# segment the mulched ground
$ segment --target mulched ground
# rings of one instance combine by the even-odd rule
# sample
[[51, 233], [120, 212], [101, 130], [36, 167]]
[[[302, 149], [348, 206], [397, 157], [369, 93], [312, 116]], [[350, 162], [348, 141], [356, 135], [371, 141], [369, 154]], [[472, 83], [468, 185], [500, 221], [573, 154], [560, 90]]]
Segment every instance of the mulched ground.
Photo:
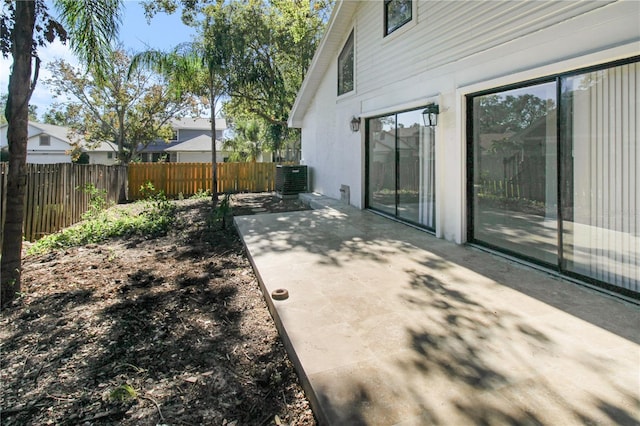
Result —
[[[23, 295], [2, 312], [0, 320], [1, 365], [0, 380], [1, 403], [0, 424], [5, 425], [44, 424], [78, 424], [265, 425], [270, 424], [315, 425], [315, 420], [291, 363], [281, 342], [239, 238], [232, 225], [223, 230], [214, 220], [208, 199], [178, 201], [177, 224], [168, 236], [155, 239], [120, 239], [24, 259]], [[281, 201], [270, 194], [239, 194], [232, 198], [233, 214], [253, 214], [305, 209], [298, 200]]]

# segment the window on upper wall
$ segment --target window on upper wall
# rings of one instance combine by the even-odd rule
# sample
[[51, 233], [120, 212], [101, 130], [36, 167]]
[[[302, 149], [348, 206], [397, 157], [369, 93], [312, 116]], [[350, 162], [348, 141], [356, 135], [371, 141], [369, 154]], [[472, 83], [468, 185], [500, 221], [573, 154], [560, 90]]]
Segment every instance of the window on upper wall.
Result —
[[412, 0], [384, 0], [384, 13], [385, 37], [412, 20]]
[[50, 136], [48, 135], [40, 135], [39, 141], [39, 145], [42, 146], [50, 146]]
[[338, 58], [338, 96], [349, 92], [354, 89], [354, 34], [352, 30]]

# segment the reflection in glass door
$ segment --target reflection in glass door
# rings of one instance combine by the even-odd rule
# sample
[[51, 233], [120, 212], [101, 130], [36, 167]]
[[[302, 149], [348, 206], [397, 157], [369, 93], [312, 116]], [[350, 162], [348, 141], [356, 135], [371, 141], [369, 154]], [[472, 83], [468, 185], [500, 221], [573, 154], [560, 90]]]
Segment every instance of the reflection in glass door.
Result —
[[435, 141], [433, 129], [422, 125], [422, 108], [416, 110], [375, 118], [368, 120], [368, 136], [367, 141], [368, 163], [367, 196], [369, 207], [430, 229], [435, 229]]
[[369, 133], [368, 148], [369, 166], [368, 168], [369, 206], [373, 208], [392, 215], [396, 215], [396, 166], [395, 115], [376, 118], [369, 120]]
[[522, 253], [539, 261], [553, 265], [557, 265], [557, 156], [555, 83], [551, 82], [518, 89], [475, 97], [473, 101], [473, 197], [473, 239], [515, 253]]
[[638, 212], [640, 196], [640, 152], [638, 148], [640, 115], [640, 62], [636, 58], [550, 78], [546, 82], [470, 95], [468, 104], [470, 117], [469, 146], [471, 172], [468, 191], [470, 204], [469, 241], [484, 245], [554, 267], [562, 273], [579, 277], [608, 288], [640, 295], [640, 216]]

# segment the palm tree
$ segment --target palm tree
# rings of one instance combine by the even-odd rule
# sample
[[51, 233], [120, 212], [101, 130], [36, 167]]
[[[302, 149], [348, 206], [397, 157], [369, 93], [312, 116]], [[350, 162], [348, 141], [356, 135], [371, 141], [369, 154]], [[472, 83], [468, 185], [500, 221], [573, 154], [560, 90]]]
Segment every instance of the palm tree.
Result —
[[212, 167], [212, 201], [215, 207], [219, 197], [218, 191], [216, 142], [216, 104], [225, 92], [226, 68], [231, 55], [232, 41], [230, 30], [229, 10], [227, 6], [222, 3], [208, 6], [205, 10], [206, 15], [201, 28], [201, 39], [195, 42], [179, 44], [173, 51], [167, 53], [155, 50], [145, 51], [134, 56], [130, 69], [132, 71], [139, 67], [147, 67], [163, 75], [168, 79], [175, 90], [189, 92], [197, 96], [204, 96], [208, 98], [210, 107]]
[[216, 131], [215, 114], [215, 106], [223, 91], [223, 85], [220, 78], [214, 73], [209, 72], [205, 59], [201, 43], [183, 43], [170, 52], [152, 50], [139, 53], [133, 57], [130, 69], [130, 73], [140, 67], [149, 68], [165, 76], [169, 81], [173, 89], [182, 93], [186, 92], [209, 99], [211, 121], [212, 182], [212, 199], [214, 204], [218, 202], [217, 183], [217, 160], [215, 140]]
[[[37, 55], [37, 48], [52, 42], [57, 38], [64, 42], [69, 37], [71, 47], [77, 56], [100, 75], [100, 66], [105, 63], [104, 58], [117, 34], [121, 22], [122, 0], [57, 0], [53, 3], [61, 12], [62, 25], [49, 16], [44, 0], [8, 2], [2, 16], [2, 52], [5, 57], [11, 54], [13, 61], [5, 113], [8, 124], [7, 134], [9, 149], [9, 172], [7, 178], [7, 200], [5, 222], [3, 226], [2, 251], [0, 271], [0, 304], [4, 306], [16, 297], [21, 288], [21, 259], [26, 181], [26, 160], [28, 129], [28, 104], [38, 79], [40, 61]], [[36, 27], [37, 20], [45, 24]]]
[[254, 119], [241, 120], [236, 123], [234, 130], [235, 136], [231, 139], [225, 141], [225, 148], [230, 149], [234, 151], [233, 156], [239, 160], [246, 161], [256, 162], [262, 151], [263, 144], [261, 140], [261, 129], [260, 122]]

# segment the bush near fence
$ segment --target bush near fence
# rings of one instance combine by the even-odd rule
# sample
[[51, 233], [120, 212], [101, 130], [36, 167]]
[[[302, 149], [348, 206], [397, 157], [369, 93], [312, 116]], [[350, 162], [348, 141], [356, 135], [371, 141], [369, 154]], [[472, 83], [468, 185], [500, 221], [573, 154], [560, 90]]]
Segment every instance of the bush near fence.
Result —
[[[83, 190], [87, 184], [92, 184], [98, 189], [107, 191], [107, 198], [110, 203], [118, 203], [142, 198], [140, 191], [142, 185], [151, 182], [157, 190], [163, 190], [168, 197], [190, 196], [199, 192], [211, 190], [211, 163], [134, 163], [127, 166], [83, 165], [68, 163], [58, 164], [27, 164], [27, 185], [25, 199], [24, 240], [34, 241], [80, 221], [89, 206], [89, 195]], [[275, 190], [276, 163], [218, 163], [218, 193], [259, 192], [269, 192]], [[8, 163], [0, 163], [0, 223], [4, 223], [6, 204], [6, 180]], [[0, 231], [0, 244], [3, 235]]]
[[[212, 163], [131, 163], [129, 167], [129, 197], [133, 200], [141, 198], [140, 187], [148, 182], [152, 183], [157, 190], [162, 190], [170, 198], [177, 197], [181, 195], [187, 197], [202, 191], [211, 191], [212, 185]], [[254, 163], [217, 163], [218, 186], [218, 193], [259, 192], [269, 192], [275, 190], [276, 163]]]
[[[69, 163], [58, 164], [26, 164], [27, 184], [25, 196], [25, 215], [23, 229], [25, 240], [32, 241], [71, 225], [81, 220], [83, 213], [87, 211], [89, 203], [89, 196], [84, 190], [85, 185], [92, 184], [98, 189], [106, 190], [107, 200], [113, 204], [127, 200], [127, 166], [81, 165]], [[0, 163], [0, 223], [4, 223], [6, 211], [6, 180], [8, 169], [8, 163]], [[2, 237], [0, 232], [0, 242]]]

